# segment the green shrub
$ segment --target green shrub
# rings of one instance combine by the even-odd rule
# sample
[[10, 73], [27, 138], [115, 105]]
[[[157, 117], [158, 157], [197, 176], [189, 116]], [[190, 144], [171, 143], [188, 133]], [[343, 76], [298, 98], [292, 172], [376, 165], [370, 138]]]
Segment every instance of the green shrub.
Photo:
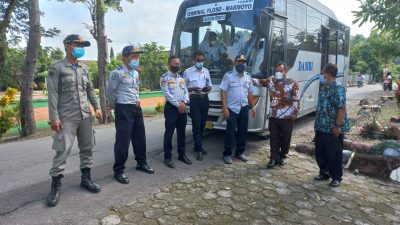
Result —
[[17, 117], [19, 111], [19, 107], [18, 103], [17, 106], [13, 107], [10, 106], [10, 103], [14, 102], [17, 91], [17, 89], [11, 88], [7, 88], [6, 92], [5, 93], [0, 100], [0, 140], [4, 134], [11, 128], [15, 125], [13, 124], [18, 124]]
[[373, 146], [373, 151], [374, 149], [375, 154], [382, 155], [385, 149], [390, 148], [396, 149], [400, 149], [400, 145], [397, 141], [393, 140], [388, 140], [381, 142]]
[[156, 111], [160, 113], [164, 111], [164, 108], [165, 104], [161, 102], [159, 102], [155, 108]]

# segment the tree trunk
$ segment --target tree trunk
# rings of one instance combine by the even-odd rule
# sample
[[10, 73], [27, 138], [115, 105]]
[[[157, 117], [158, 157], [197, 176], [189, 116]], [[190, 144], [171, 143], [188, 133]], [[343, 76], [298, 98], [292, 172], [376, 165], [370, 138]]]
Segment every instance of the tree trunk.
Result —
[[28, 136], [36, 132], [36, 128], [32, 101], [33, 95], [33, 82], [35, 71], [35, 67], [41, 40], [40, 12], [39, 7], [39, 0], [30, 0], [28, 4], [29, 9], [29, 39], [27, 45], [27, 50], [21, 85], [20, 110], [20, 116], [22, 132], [22, 136]]
[[17, 0], [11, 0], [8, 5], [3, 18], [0, 22], [0, 75], [3, 75], [4, 67], [6, 58], [6, 54], [8, 47], [6, 32], [11, 20], [12, 14], [17, 4]]
[[98, 0], [96, 5], [97, 9], [96, 11], [97, 15], [96, 17], [97, 21], [97, 27], [95, 27], [97, 35], [98, 59], [98, 71], [99, 81], [100, 99], [100, 103], [104, 117], [102, 123], [108, 123], [108, 116], [106, 98], [107, 74], [107, 67], [106, 69], [107, 61], [107, 52], [105, 30], [105, 20], [104, 22], [105, 14], [105, 6], [103, 0]]

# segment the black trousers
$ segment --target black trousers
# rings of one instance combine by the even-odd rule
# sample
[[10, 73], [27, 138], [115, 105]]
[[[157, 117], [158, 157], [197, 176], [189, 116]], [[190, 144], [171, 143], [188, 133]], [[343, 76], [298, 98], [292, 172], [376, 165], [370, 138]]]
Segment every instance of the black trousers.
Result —
[[164, 151], [164, 159], [172, 159], [172, 136], [176, 127], [177, 133], [177, 146], [179, 155], [185, 155], [185, 141], [186, 135], [185, 133], [187, 121], [187, 113], [179, 113], [178, 108], [171, 104], [172, 103], [167, 102], [164, 108], [165, 126], [165, 130], [163, 143]]
[[229, 118], [225, 121], [227, 121], [227, 125], [225, 133], [224, 145], [224, 149], [223, 156], [231, 156], [233, 151], [233, 147], [236, 140], [236, 146], [235, 155], [240, 155], [244, 153], [246, 144], [247, 133], [248, 127], [248, 123], [249, 111], [250, 107], [248, 105], [241, 108], [239, 114], [234, 113], [231, 109], [228, 108], [229, 112]]
[[115, 163], [113, 167], [114, 173], [119, 174], [124, 172], [125, 167], [125, 163], [128, 157], [128, 153], [130, 142], [132, 142], [133, 150], [135, 156], [135, 160], [140, 164], [146, 163], [146, 143], [145, 128], [143, 118], [142, 110], [141, 108], [131, 104], [116, 104], [115, 109], [115, 116], [116, 138], [114, 149]]
[[333, 180], [337, 180], [341, 181], [343, 173], [342, 162], [343, 164], [343, 145], [344, 135], [340, 133], [339, 137], [334, 137], [332, 133], [327, 133], [316, 131], [315, 140], [315, 155], [317, 163], [320, 169], [319, 174], [326, 176], [330, 176]]
[[288, 155], [291, 140], [294, 121], [293, 119], [287, 119], [269, 118], [270, 143], [270, 148], [271, 154], [270, 158], [274, 160], [277, 160], [281, 158], [286, 158], [287, 153]]
[[203, 135], [209, 107], [209, 100], [207, 95], [198, 96], [194, 95], [190, 95], [190, 114], [192, 122], [192, 129], [194, 144], [194, 151], [197, 152], [202, 152], [203, 150], [202, 141], [203, 143]]

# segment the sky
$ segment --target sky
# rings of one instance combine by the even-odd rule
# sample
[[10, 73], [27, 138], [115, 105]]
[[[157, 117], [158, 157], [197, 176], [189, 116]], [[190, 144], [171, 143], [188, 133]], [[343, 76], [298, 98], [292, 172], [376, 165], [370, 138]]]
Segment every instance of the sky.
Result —
[[[112, 42], [108, 45], [113, 47], [115, 53], [120, 52], [124, 46], [132, 44], [142, 44], [155, 41], [169, 49], [170, 44], [177, 12], [180, 4], [183, 0], [135, 0], [134, 4], [127, 3], [125, 0], [122, 4], [123, 12], [110, 11], [106, 14], [105, 23], [107, 36]], [[67, 1], [61, 2], [54, 0], [40, 0], [40, 10], [45, 13], [41, 18], [42, 25], [46, 28], [56, 27], [61, 30], [61, 34], [53, 38], [42, 38], [42, 46], [58, 47], [63, 49], [62, 40], [69, 34], [79, 34], [90, 41], [92, 45], [86, 49], [86, 55], [81, 59], [92, 60], [97, 58], [96, 43], [89, 31], [84, 28], [84, 24], [92, 24], [90, 17], [89, 11], [83, 4], [75, 3], [71, 3]], [[359, 28], [358, 25], [352, 25], [353, 17], [351, 11], [358, 10], [359, 4], [358, 0], [318, 0], [333, 10], [339, 21], [350, 26], [352, 35], [361, 34], [368, 37], [373, 24], [366, 24]]]

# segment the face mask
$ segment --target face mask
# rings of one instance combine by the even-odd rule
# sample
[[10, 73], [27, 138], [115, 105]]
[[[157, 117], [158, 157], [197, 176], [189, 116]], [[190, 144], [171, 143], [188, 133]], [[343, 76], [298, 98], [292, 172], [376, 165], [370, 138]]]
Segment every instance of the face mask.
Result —
[[139, 60], [133, 59], [129, 62], [129, 66], [133, 69], [139, 66]]
[[85, 54], [85, 49], [81, 47], [75, 47], [72, 52], [72, 55], [76, 58], [80, 58], [84, 56]]
[[279, 80], [283, 79], [284, 75], [282, 72], [276, 72], [275, 75], [275, 77]]
[[170, 66], [170, 71], [174, 73], [176, 73], [180, 70], [180, 66]]
[[216, 41], [210, 41], [210, 45], [212, 46], [216, 45]]
[[240, 73], [244, 72], [244, 71], [246, 67], [246, 65], [242, 64], [237, 64], [235, 67], [236, 71]]
[[196, 62], [195, 67], [199, 69], [203, 68], [204, 64], [204, 62]]
[[321, 74], [319, 81], [320, 79], [320, 83], [321, 85], [325, 84], [326, 80], [324, 76], [322, 75]]

